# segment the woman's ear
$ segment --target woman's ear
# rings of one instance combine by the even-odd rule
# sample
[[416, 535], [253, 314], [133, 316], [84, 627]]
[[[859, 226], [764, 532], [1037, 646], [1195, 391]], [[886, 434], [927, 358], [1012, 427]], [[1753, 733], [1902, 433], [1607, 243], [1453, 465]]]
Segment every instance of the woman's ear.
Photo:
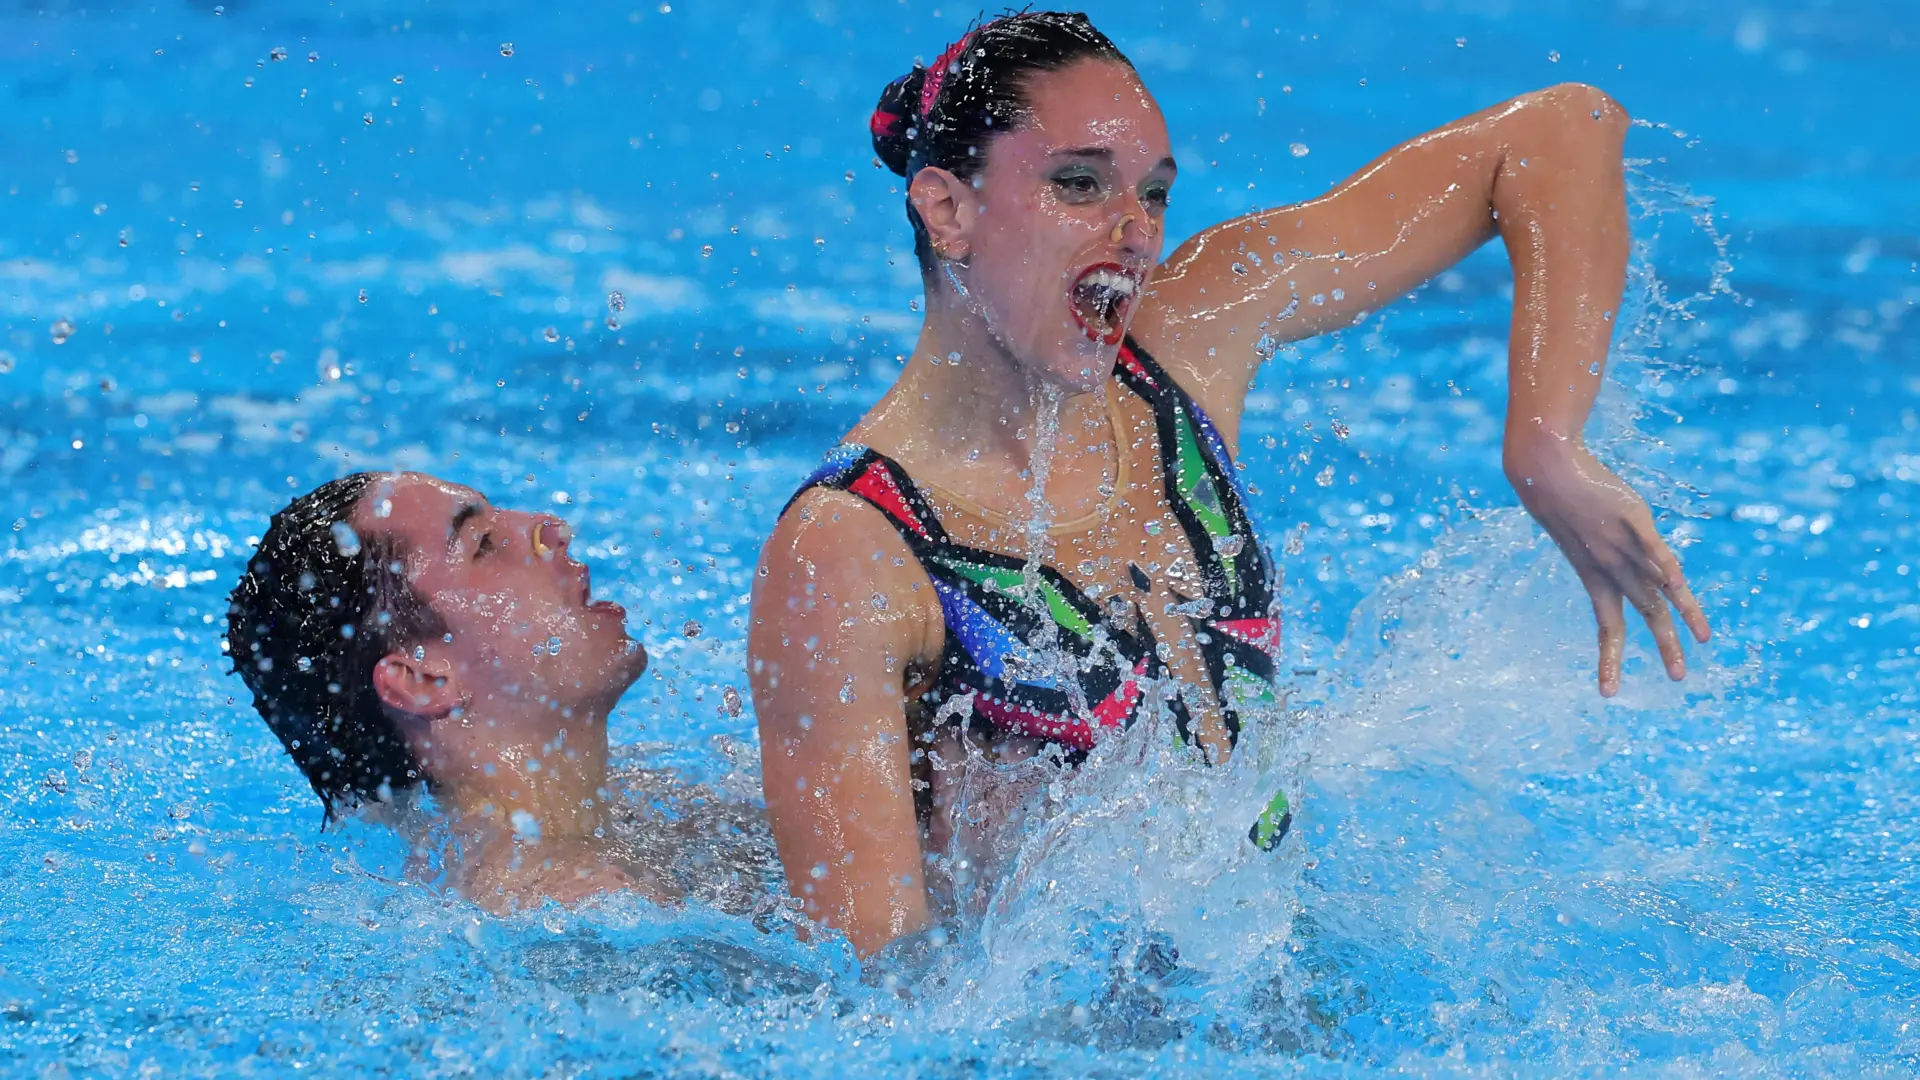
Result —
[[428, 656], [418, 659], [406, 653], [393, 652], [382, 658], [373, 669], [373, 684], [380, 701], [392, 710], [430, 721], [446, 717], [460, 704], [462, 695], [450, 663], [440, 657]]
[[970, 253], [970, 233], [977, 214], [977, 201], [971, 184], [947, 170], [929, 166], [920, 170], [914, 177], [909, 188], [909, 198], [927, 231], [936, 253], [944, 259], [965, 259]]

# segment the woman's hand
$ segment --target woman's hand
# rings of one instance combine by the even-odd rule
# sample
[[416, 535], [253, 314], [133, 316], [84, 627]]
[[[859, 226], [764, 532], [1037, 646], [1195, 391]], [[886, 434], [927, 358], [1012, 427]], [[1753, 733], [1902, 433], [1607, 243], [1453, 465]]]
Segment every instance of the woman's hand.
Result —
[[1545, 437], [1523, 447], [1508, 441], [1505, 470], [1525, 506], [1561, 548], [1590, 594], [1599, 631], [1599, 688], [1604, 697], [1618, 693], [1626, 628], [1622, 600], [1631, 602], [1653, 632], [1669, 676], [1678, 681], [1687, 674], [1682, 645], [1668, 607], [1676, 609], [1697, 641], [1705, 643], [1710, 637], [1709, 623], [1686, 581], [1678, 559], [1657, 532], [1645, 500], [1576, 441]]

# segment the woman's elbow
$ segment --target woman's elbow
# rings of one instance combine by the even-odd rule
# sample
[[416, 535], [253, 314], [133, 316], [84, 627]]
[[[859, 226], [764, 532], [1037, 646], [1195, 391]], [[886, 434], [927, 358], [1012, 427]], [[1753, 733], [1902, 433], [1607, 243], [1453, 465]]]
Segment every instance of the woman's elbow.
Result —
[[1570, 82], [1554, 85], [1525, 96], [1526, 103], [1539, 107], [1530, 111], [1550, 125], [1555, 136], [1614, 146], [1620, 145], [1630, 124], [1630, 116], [1617, 100], [1599, 88], [1585, 83]]

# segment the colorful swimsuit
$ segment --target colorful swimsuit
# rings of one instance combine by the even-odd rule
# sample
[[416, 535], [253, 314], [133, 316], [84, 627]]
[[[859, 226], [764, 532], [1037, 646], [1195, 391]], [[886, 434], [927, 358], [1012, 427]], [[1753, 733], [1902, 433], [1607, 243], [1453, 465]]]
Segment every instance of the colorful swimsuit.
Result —
[[[1037, 568], [1037, 598], [1029, 598], [1023, 559], [954, 542], [905, 470], [890, 458], [865, 446], [844, 444], [835, 448], [788, 504], [817, 487], [845, 491], [876, 507], [890, 521], [935, 585], [946, 628], [946, 646], [926, 703], [934, 709], [962, 698], [969, 700], [971, 720], [998, 732], [1047, 739], [1082, 757], [1106, 729], [1128, 727], [1142, 709], [1143, 684], [1166, 674], [1148, 624], [1123, 603], [1124, 612], [1103, 608], [1051, 565]], [[1167, 499], [1202, 570], [1202, 596], [1179, 596], [1217, 696], [1231, 741], [1239, 735], [1242, 709], [1272, 702], [1280, 635], [1272, 563], [1245, 510], [1246, 493], [1224, 442], [1202, 408], [1130, 337], [1121, 346], [1114, 374], [1153, 408]], [[1260, 847], [1273, 847], [1287, 828], [1287, 802], [1278, 796], [1249, 833]], [[1191, 716], [1177, 696], [1170, 703], [1180, 736], [1187, 739]], [[1152, 581], [1136, 563], [1127, 567], [1135, 587], [1150, 594]]]

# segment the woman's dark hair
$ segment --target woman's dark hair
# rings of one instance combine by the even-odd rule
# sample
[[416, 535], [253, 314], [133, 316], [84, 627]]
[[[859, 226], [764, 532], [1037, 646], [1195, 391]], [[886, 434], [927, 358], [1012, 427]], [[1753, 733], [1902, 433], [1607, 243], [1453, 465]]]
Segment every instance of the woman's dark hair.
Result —
[[404, 553], [390, 535], [361, 536], [349, 523], [356, 507], [381, 476], [359, 472], [321, 485], [275, 514], [251, 562], [229, 599], [228, 647], [235, 669], [254, 695], [255, 706], [322, 800], [328, 822], [342, 809], [370, 799], [379, 800], [428, 779], [372, 685], [375, 665], [393, 650], [445, 632], [438, 617], [405, 580]]
[[[870, 120], [873, 147], [880, 161], [895, 173], [909, 178], [926, 166], [941, 168], [970, 181], [984, 165], [987, 143], [996, 134], [1019, 127], [1030, 105], [1029, 82], [1035, 74], [1059, 70], [1083, 60], [1104, 60], [1132, 66], [1122, 52], [1081, 13], [1021, 12], [1001, 17], [976, 28], [949, 47], [930, 67], [919, 65], [887, 86]], [[923, 222], [909, 200], [907, 211], [915, 233], [915, 249], [924, 273], [935, 267], [934, 254]]]

